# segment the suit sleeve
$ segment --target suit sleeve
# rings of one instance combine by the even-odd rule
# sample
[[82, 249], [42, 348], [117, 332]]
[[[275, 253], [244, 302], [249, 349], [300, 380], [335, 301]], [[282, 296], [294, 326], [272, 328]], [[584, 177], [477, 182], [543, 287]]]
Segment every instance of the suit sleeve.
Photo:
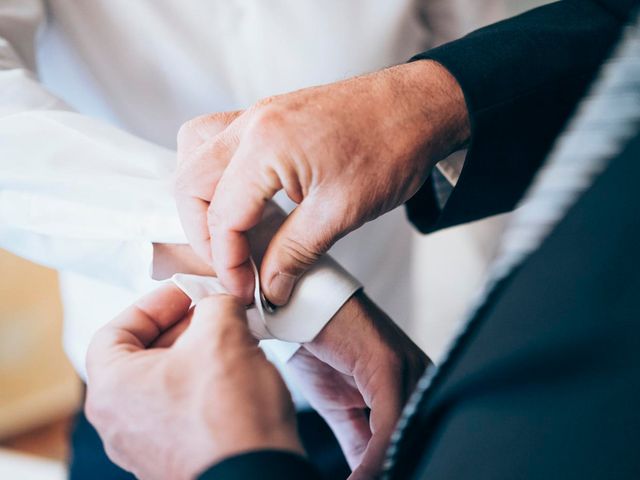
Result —
[[566, 0], [551, 4], [476, 31], [460, 39], [416, 56], [412, 60], [427, 59], [437, 61], [450, 71], [462, 88], [470, 116], [472, 131], [469, 149], [460, 177], [444, 205], [438, 205], [432, 182], [428, 180], [421, 189], [406, 205], [409, 218], [421, 232], [426, 233], [511, 210], [522, 196], [578, 102], [616, 41], [625, 22], [639, 0]]
[[281, 451], [273, 451], [266, 450], [247, 453], [228, 458], [213, 466], [200, 476], [198, 480], [239, 480], [259, 478], [263, 480], [302, 479], [309, 480], [320, 480], [319, 474], [307, 460], [297, 454]]

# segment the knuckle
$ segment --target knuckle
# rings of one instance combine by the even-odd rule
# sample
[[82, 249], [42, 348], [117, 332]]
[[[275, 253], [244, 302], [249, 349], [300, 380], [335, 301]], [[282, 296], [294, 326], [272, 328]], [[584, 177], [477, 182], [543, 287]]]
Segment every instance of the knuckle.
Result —
[[273, 99], [268, 99], [256, 106], [247, 127], [247, 130], [255, 141], [266, 143], [273, 140], [275, 136], [284, 130], [286, 126], [286, 114], [280, 107], [276, 106]]
[[232, 310], [236, 308], [239, 304], [237, 299], [230, 295], [220, 294], [218, 295], [213, 295], [203, 298], [198, 304], [196, 308], [202, 311], [221, 312], [228, 310]]
[[[309, 267], [315, 263], [323, 253], [323, 247], [309, 246], [302, 242], [290, 237], [288, 237], [282, 240], [281, 250], [285, 256], [293, 260], [294, 263], [302, 269]], [[303, 273], [296, 271], [295, 274]]]
[[196, 313], [200, 315], [200, 321], [209, 322], [207, 329], [209, 333], [207, 343], [207, 350], [206, 355], [219, 356], [228, 349], [231, 345], [235, 344], [246, 335], [246, 315], [245, 310], [238, 299], [230, 295], [215, 295], [201, 300], [196, 308]]
[[203, 298], [196, 307], [196, 314], [208, 316], [212, 317], [215, 321], [216, 326], [230, 322], [224, 320], [226, 319], [243, 314], [244, 310], [240, 302], [237, 298], [230, 295], [220, 294]]
[[196, 117], [182, 124], [178, 130], [177, 139], [177, 145], [179, 150], [186, 148], [193, 148], [194, 144], [196, 145], [202, 142], [202, 138], [199, 133], [198, 126], [202, 124], [202, 117]]
[[255, 111], [266, 108], [267, 107], [276, 103], [277, 103], [277, 100], [278, 96], [276, 95], [271, 95], [261, 99], [257, 102], [254, 105], [251, 110], [252, 113], [255, 113]]
[[235, 112], [222, 112], [224, 113], [208, 114], [201, 115], [189, 120], [181, 125], [178, 131], [177, 138], [178, 151], [184, 150], [189, 151], [193, 150], [208, 140], [214, 137], [224, 130], [232, 118], [235, 118]]
[[229, 163], [234, 150], [232, 144], [234, 138], [222, 135], [203, 143], [195, 149], [187, 152], [178, 152], [178, 162], [173, 180], [174, 191], [178, 193], [192, 192], [195, 197], [205, 194], [212, 195], [218, 182]]

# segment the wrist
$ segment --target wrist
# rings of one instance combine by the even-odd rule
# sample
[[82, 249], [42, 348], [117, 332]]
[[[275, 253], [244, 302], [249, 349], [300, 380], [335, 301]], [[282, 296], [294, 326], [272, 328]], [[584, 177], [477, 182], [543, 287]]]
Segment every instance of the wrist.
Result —
[[[346, 361], [355, 359], [371, 353], [367, 351], [371, 346], [373, 340], [377, 338], [374, 326], [375, 321], [379, 315], [384, 315], [371, 301], [362, 290], [357, 290], [312, 341], [302, 346], [315, 356], [324, 361], [331, 362], [339, 359]], [[366, 339], [367, 341], [361, 344], [359, 339]]]
[[429, 174], [434, 164], [467, 145], [470, 138], [470, 119], [463, 91], [454, 76], [443, 66], [433, 60], [420, 60], [388, 69], [383, 72], [388, 78], [387, 85], [392, 103], [389, 109], [397, 116], [395, 123], [401, 126], [407, 143], [410, 147], [408, 154], [413, 155], [422, 162], [425, 176]]
[[462, 148], [468, 143], [470, 136], [470, 121], [463, 91], [454, 76], [443, 65], [431, 60], [422, 60], [409, 63], [404, 66], [407, 70], [407, 86], [414, 109], [422, 113], [421, 117], [417, 113], [419, 131], [423, 132], [423, 138], [427, 139], [423, 147], [436, 162]]

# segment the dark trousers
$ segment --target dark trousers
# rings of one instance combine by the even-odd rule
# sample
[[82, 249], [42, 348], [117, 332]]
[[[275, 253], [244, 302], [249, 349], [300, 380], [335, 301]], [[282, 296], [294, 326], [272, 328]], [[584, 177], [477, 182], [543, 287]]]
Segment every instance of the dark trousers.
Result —
[[[71, 436], [71, 453], [69, 469], [69, 480], [135, 480], [134, 476], [118, 467], [110, 461], [106, 455], [101, 441], [97, 433], [87, 420], [83, 412], [79, 412], [76, 416]], [[301, 439], [311, 461], [322, 474], [323, 478], [332, 479], [346, 478], [350, 471], [336, 440], [329, 428], [319, 415], [312, 411], [306, 411], [298, 414], [298, 426]]]

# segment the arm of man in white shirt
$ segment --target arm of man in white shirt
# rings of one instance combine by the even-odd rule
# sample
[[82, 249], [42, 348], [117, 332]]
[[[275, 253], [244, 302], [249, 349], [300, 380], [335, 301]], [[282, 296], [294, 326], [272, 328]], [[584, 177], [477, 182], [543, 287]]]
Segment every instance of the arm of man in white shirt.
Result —
[[151, 242], [184, 242], [171, 195], [171, 175], [175, 162], [174, 153], [75, 112], [38, 82], [35, 71], [35, 36], [46, 18], [43, 2], [36, 0], [7, 0], [0, 3], [0, 246], [17, 254], [54, 268], [72, 271], [128, 288], [139, 287], [134, 283], [147, 275], [152, 255]]
[[[76, 112], [38, 83], [35, 71], [35, 40], [38, 29], [45, 20], [44, 2], [37, 0], [6, 0], [0, 3], [0, 247], [36, 262], [61, 270], [73, 271], [119, 286], [132, 289], [145, 288], [153, 263], [157, 279], [169, 270], [204, 274], [201, 263], [186, 250], [165, 245], [186, 243], [176, 210], [172, 193], [173, 172], [176, 164], [175, 153]], [[312, 307], [313, 301], [323, 303], [325, 315], [307, 315], [310, 322], [317, 322], [313, 330], [317, 333], [360, 285], [329, 259], [320, 276], [311, 273], [307, 286], [301, 285], [298, 292], [299, 303]], [[256, 241], [256, 255], [264, 248]]]

